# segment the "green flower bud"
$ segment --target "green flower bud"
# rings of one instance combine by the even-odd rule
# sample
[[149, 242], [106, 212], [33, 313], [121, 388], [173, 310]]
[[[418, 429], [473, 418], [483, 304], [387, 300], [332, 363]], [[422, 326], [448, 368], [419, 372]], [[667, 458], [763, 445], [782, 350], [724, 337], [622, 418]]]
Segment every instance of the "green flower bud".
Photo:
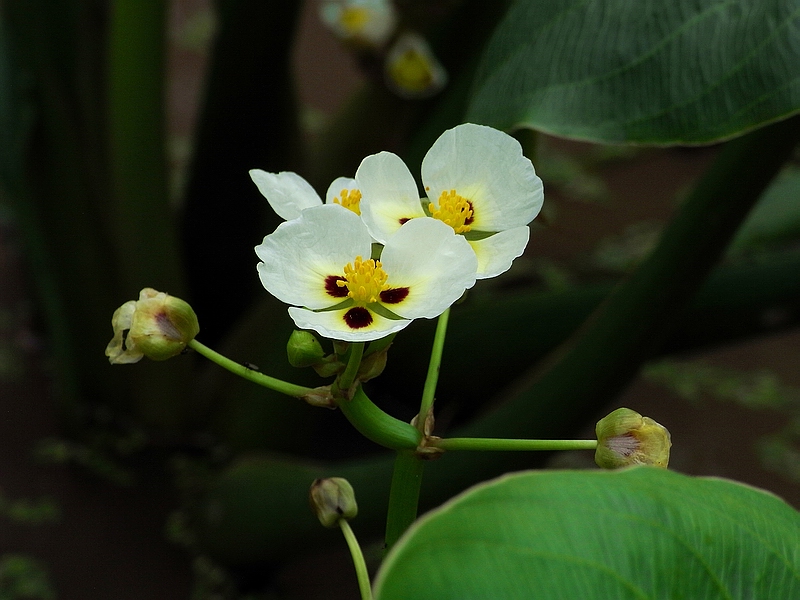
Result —
[[337, 477], [314, 480], [310, 488], [309, 499], [311, 507], [323, 526], [328, 527], [336, 527], [340, 519], [350, 520], [356, 516], [358, 511], [354, 491], [350, 483], [345, 479]]
[[295, 330], [292, 333], [287, 344], [287, 354], [289, 362], [292, 366], [301, 368], [312, 366], [322, 361], [325, 355], [324, 351], [319, 341], [314, 335], [307, 331]]
[[388, 346], [386, 349], [369, 354], [363, 358], [358, 370], [357, 379], [362, 382], [368, 381], [380, 375], [383, 371], [387, 363], [388, 353]]
[[652, 465], [663, 468], [667, 468], [671, 444], [671, 437], [667, 429], [652, 419], [627, 408], [619, 408], [600, 420], [595, 427], [598, 443], [595, 456], [596, 464], [603, 468], [612, 469], [639, 464]]
[[112, 364], [128, 364], [137, 362], [145, 356], [153, 360], [165, 360], [182, 352], [188, 342], [195, 338], [199, 331], [199, 324], [195, 313], [188, 303], [180, 299], [150, 288], [141, 289], [139, 300], [127, 302], [115, 311], [112, 320], [114, 336], [104, 352]]

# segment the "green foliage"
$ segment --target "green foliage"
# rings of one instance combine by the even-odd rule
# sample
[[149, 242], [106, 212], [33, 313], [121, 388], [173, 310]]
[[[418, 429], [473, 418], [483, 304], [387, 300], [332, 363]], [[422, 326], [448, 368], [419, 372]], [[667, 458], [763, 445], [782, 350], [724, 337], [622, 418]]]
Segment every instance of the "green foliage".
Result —
[[635, 468], [618, 472], [529, 472], [507, 476], [471, 489], [418, 521], [388, 556], [377, 577], [375, 588], [377, 600], [401, 599], [528, 598], [635, 599], [682, 598], [796, 598], [800, 592], [800, 557], [797, 553], [797, 533], [800, 529], [800, 514], [773, 495], [726, 480], [695, 478], [653, 468]]
[[8, 553], [0, 556], [0, 600], [55, 600], [56, 594], [49, 580], [48, 572], [39, 561], [24, 555]]
[[800, 103], [800, 48], [797, 44], [798, 13], [795, 4], [777, 0], [721, 2], [713, 0], [642, 3], [638, 0], [520, 0], [513, 4], [493, 35], [477, 73], [466, 119], [502, 128], [529, 127], [556, 135], [596, 141], [659, 144], [705, 143], [730, 137], [793, 113]]
[[0, 515], [16, 523], [34, 525], [56, 522], [60, 520], [61, 514], [60, 508], [56, 502], [50, 498], [44, 497], [35, 501], [27, 499], [22, 499], [10, 500], [0, 493]]

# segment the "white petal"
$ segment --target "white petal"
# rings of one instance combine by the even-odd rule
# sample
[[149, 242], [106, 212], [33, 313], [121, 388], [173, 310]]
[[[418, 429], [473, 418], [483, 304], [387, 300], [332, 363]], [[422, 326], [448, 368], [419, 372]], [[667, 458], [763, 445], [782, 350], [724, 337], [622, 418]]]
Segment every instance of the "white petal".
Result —
[[343, 299], [333, 297], [325, 291], [325, 281], [328, 276], [342, 276], [345, 265], [359, 256], [370, 257], [372, 239], [358, 215], [337, 205], [322, 205], [304, 210], [298, 219], [282, 223], [255, 248], [257, 256], [264, 262], [258, 264], [259, 275], [264, 288], [285, 303], [316, 309], [331, 307]]
[[523, 226], [502, 231], [483, 239], [469, 242], [478, 260], [478, 279], [484, 279], [496, 276], [508, 270], [514, 259], [522, 255], [528, 242], [530, 230], [528, 226]]
[[407, 166], [397, 155], [387, 152], [382, 152], [367, 157], [363, 160], [356, 173], [356, 182], [362, 194], [361, 207], [361, 216], [373, 237], [378, 241], [385, 244], [392, 235], [409, 219], [425, 216], [419, 196], [417, 185]]
[[254, 169], [249, 171], [251, 178], [258, 188], [268, 201], [273, 210], [283, 219], [290, 220], [299, 217], [302, 210], [322, 204], [322, 200], [310, 184], [300, 176], [292, 172], [269, 173], [259, 169]]
[[462, 295], [464, 291], [474, 285], [476, 277], [477, 259], [469, 244], [463, 236], [455, 234], [452, 228], [433, 218], [427, 217], [407, 222], [389, 241], [381, 254], [381, 262], [388, 277], [389, 288], [408, 287], [409, 295], [399, 303], [385, 305], [393, 312], [405, 318], [433, 318], [439, 315]]
[[523, 156], [521, 146], [513, 137], [493, 128], [467, 123], [447, 131], [438, 138], [426, 155], [422, 164], [422, 179], [430, 200], [436, 204], [442, 192], [455, 189], [457, 194], [472, 202], [474, 213], [473, 231], [500, 231], [527, 224], [537, 216], [543, 204], [543, 185], [530, 160]]
[[341, 194], [342, 190], [354, 190], [358, 188], [355, 178], [339, 177], [332, 182], [326, 193], [325, 204], [333, 204], [334, 198], [338, 198]]
[[314, 330], [323, 337], [351, 342], [362, 342], [375, 340], [404, 329], [412, 320], [391, 320], [370, 311], [373, 320], [371, 324], [363, 328], [353, 329], [345, 323], [344, 316], [347, 310], [340, 310], [316, 312], [300, 308], [290, 307], [288, 312], [298, 328]]

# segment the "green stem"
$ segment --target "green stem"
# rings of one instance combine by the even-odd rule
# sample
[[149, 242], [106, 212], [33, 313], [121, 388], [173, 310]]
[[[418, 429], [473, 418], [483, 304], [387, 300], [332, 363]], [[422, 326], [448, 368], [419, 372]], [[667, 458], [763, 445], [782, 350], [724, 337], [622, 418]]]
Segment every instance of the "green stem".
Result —
[[355, 568], [361, 596], [361, 600], [373, 600], [369, 576], [363, 554], [354, 533], [347, 520], [343, 518], [339, 520], [339, 524], [346, 540], [352, 557]]
[[364, 351], [364, 342], [350, 344], [350, 355], [345, 370], [338, 379], [338, 386], [340, 390], [349, 390], [355, 380], [361, 361]]
[[299, 398], [314, 390], [303, 386], [292, 384], [276, 378], [274, 378], [253, 370], [222, 355], [202, 344], [195, 339], [189, 342], [188, 346], [203, 356], [227, 370], [245, 379], [272, 390], [291, 396]]
[[337, 405], [345, 416], [356, 429], [367, 438], [376, 443], [395, 450], [416, 450], [421, 440], [421, 434], [410, 424], [390, 416], [378, 407], [370, 400], [359, 386], [350, 400], [340, 398]]
[[574, 450], [595, 450], [597, 446], [597, 440], [546, 440], [524, 439], [480, 438], [449, 438], [440, 440], [432, 439], [427, 445], [445, 450], [468, 450], [491, 451], [551, 451]]
[[444, 344], [450, 312], [450, 307], [439, 316], [438, 320], [428, 369], [423, 391], [420, 410], [417, 420], [417, 428], [424, 436], [425, 430], [425, 425], [428, 415], [432, 410], [435, 397], [436, 388], [438, 381]]
[[398, 451], [395, 460], [391, 484], [385, 536], [385, 550], [388, 551], [415, 520], [417, 516], [419, 497], [421, 486], [424, 462], [417, 457], [414, 452], [404, 451]]

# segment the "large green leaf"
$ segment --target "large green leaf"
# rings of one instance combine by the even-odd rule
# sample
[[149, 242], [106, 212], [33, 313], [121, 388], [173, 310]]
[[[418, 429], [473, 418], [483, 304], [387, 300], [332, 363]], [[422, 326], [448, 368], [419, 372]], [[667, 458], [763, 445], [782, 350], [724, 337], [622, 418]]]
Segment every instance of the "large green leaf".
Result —
[[419, 520], [390, 553], [376, 579], [376, 599], [518, 599], [579, 598], [583, 600], [679, 598], [800, 598], [800, 514], [771, 494], [726, 480], [693, 478], [647, 466], [618, 472], [529, 472], [511, 475], [475, 487]]
[[562, 136], [598, 141], [664, 144], [703, 143], [726, 138], [800, 110], [800, 4], [795, 0], [675, 0], [670, 2], [644, 0], [519, 0], [512, 6], [491, 39], [478, 71], [467, 119], [505, 129], [526, 126]]

